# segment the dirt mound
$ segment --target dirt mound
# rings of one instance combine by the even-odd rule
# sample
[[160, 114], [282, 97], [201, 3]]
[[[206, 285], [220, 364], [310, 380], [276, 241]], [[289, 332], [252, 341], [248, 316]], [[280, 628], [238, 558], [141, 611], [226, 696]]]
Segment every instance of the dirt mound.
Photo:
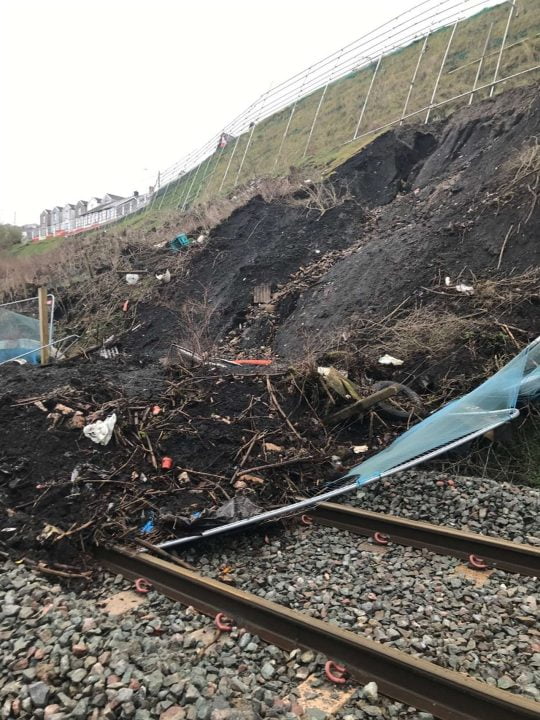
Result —
[[[373, 453], [391, 441], [407, 425], [372, 414], [369, 422], [329, 423], [320, 419], [335, 411], [336, 398], [322, 389], [314, 371], [317, 364], [338, 366], [368, 394], [373, 380], [400, 381], [412, 386], [429, 409], [467, 390], [493, 372], [540, 331], [539, 213], [536, 202], [540, 178], [540, 153], [537, 146], [539, 98], [537, 88], [516, 90], [457, 113], [447, 121], [424, 127], [395, 129], [381, 136], [338, 169], [324, 185], [308, 183], [292, 195], [268, 202], [258, 196], [236, 211], [204, 240], [175, 256], [152, 240], [119, 253], [118, 265], [63, 294], [63, 325], [72, 332], [91, 322], [100, 338], [116, 331], [120, 356], [106, 360], [91, 354], [48, 369], [3, 367], [0, 400], [0, 506], [0, 546], [17, 553], [73, 561], [91, 542], [157, 540], [190, 531], [190, 525], [236, 495], [245, 495], [260, 507], [274, 506], [333, 481], [359, 460], [351, 448], [366, 443]], [[177, 343], [230, 360], [239, 354], [272, 357], [271, 375], [180, 362]], [[113, 440], [105, 447], [93, 445], [76, 424], [106, 418], [114, 411], [118, 419]], [[127, 268], [147, 269], [139, 284], [127, 290], [121, 274]], [[254, 304], [253, 290], [262, 283], [271, 286], [270, 303]], [[399, 368], [381, 366], [377, 358], [387, 352], [405, 361]], [[171, 269], [171, 284], [157, 285], [154, 272]], [[173, 458], [173, 470], [161, 468], [163, 457]]]
[[[271, 349], [284, 358], [297, 358], [309, 351], [325, 349], [366, 314], [383, 315], [410, 297], [410, 306], [426, 301], [426, 287], [436, 286], [448, 275], [453, 284], [489, 277], [494, 273], [517, 273], [540, 263], [538, 239], [540, 216], [536, 203], [539, 156], [537, 143], [539, 108], [537, 88], [518, 89], [459, 111], [447, 121], [417, 128], [400, 127], [385, 133], [337, 169], [323, 187], [309, 186], [289, 197], [267, 202], [258, 195], [214, 230], [204, 244], [188, 250], [185, 269], [161, 294], [148, 314], [157, 332], [145, 324], [141, 345], [145, 346], [150, 332], [152, 353], [165, 353], [172, 336], [181, 335], [189, 321], [173, 322], [171, 310], [179, 317], [184, 303], [198, 304], [195, 323], [204, 328], [206, 346], [227, 340], [226, 351]], [[258, 312], [252, 301], [255, 286], [268, 283], [274, 293], [268, 311]]]
[[540, 170], [540, 154], [534, 155], [540, 115], [538, 94], [530, 91], [515, 91], [490, 102], [458, 112], [444, 127], [434, 150], [406, 179], [411, 190], [397, 196], [391, 204], [374, 211], [374, 228], [363, 237], [361, 246], [354, 254], [336, 262], [315, 287], [306, 291], [280, 327], [276, 336], [276, 351], [288, 356], [302, 354], [307, 337], [312, 343], [315, 334], [323, 346], [338, 332], [350, 326], [355, 314], [385, 313], [412, 295], [417, 301], [428, 294], [423, 288], [450, 276], [453, 285], [460, 281], [473, 284], [476, 276], [487, 277], [499, 268], [509, 273], [540, 265], [540, 212], [535, 205], [536, 191], [528, 189]]

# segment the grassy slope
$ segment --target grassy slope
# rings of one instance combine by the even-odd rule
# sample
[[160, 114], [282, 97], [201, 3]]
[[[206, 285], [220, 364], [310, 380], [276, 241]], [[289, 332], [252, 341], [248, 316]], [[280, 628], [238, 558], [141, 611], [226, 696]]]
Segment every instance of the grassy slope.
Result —
[[[372, 133], [351, 143], [375, 64], [329, 84], [307, 154], [303, 157], [309, 132], [323, 89], [316, 91], [298, 103], [277, 166], [275, 160], [291, 110], [287, 108], [265, 120], [256, 127], [239, 179], [240, 183], [265, 174], [285, 174], [294, 166], [313, 166], [324, 170], [334, 166], [353, 154], [374, 137]], [[489, 29], [493, 23], [487, 54], [478, 85], [492, 81], [510, 6], [506, 3], [483, 11], [460, 23], [457, 27], [437, 93], [436, 103], [472, 89], [482, 49]], [[398, 119], [401, 115], [411, 79], [424, 40], [420, 39], [406, 47], [384, 57], [379, 68], [359, 134]], [[185, 200], [206, 200], [217, 194], [234, 146], [232, 142], [225, 150], [217, 152], [179, 180], [166, 186], [156, 200], [153, 209], [182, 207]], [[528, 36], [528, 41], [505, 49], [499, 73], [499, 78], [526, 69], [539, 61], [540, 3], [536, 0], [518, 0], [507, 39], [507, 47]], [[407, 111], [413, 112], [429, 106], [434, 83], [451, 33], [451, 27], [445, 27], [432, 34], [421, 62]], [[246, 132], [238, 141], [223, 190], [230, 191], [233, 187], [248, 139]], [[446, 115], [469, 101], [467, 97], [432, 112], [431, 119]], [[498, 90], [532, 81], [531, 74], [497, 86]], [[487, 96], [487, 90], [476, 93], [476, 99]], [[412, 119], [418, 121], [422, 114]]]
[[[378, 132], [371, 132], [351, 143], [375, 64], [328, 85], [308, 151], [304, 157], [309, 132], [323, 89], [317, 91], [298, 102], [277, 166], [275, 160], [291, 110], [287, 108], [271, 116], [256, 127], [239, 179], [241, 184], [256, 176], [288, 174], [293, 167], [313, 168], [324, 173], [344, 161], [373, 139]], [[492, 81], [508, 15], [509, 4], [505, 3], [477, 14], [458, 24], [435, 100], [439, 102], [472, 88], [487, 33], [492, 25], [487, 54], [478, 83], [482, 85]], [[219, 150], [181, 178], [161, 189], [148, 211], [137, 213], [114, 225], [135, 229], [158, 225], [189, 201], [207, 201], [218, 194], [226, 168], [234, 150], [223, 192], [228, 194], [233, 188], [248, 139], [247, 133], [223, 150]], [[419, 39], [406, 47], [383, 57], [359, 133], [367, 132], [400, 118], [423, 40]], [[517, 0], [499, 73], [503, 77], [537, 64], [540, 53], [540, 0]], [[429, 105], [435, 80], [451, 33], [451, 26], [439, 29], [430, 36], [409, 101], [408, 112], [413, 113]], [[17, 248], [12, 255], [23, 257], [45, 252], [63, 242], [61, 237], [49, 241]], [[443, 117], [468, 102], [468, 96], [432, 111], [431, 120]], [[497, 86], [497, 92], [534, 80], [532, 73]], [[475, 94], [475, 100], [488, 96], [487, 90]], [[417, 122], [424, 117], [423, 113], [411, 118], [410, 122]], [[529, 40], [512, 47], [507, 47], [525, 38]]]

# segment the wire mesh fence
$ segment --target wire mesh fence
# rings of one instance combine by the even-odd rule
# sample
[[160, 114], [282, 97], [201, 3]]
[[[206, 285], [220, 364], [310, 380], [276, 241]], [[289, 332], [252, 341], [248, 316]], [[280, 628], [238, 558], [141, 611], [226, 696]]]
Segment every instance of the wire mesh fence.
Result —
[[350, 156], [377, 133], [395, 125], [436, 119], [473, 100], [488, 97], [503, 88], [531, 82], [540, 70], [540, 3], [536, 0], [512, 0], [505, 2], [478, 0], [425, 0], [404, 13], [266, 92], [202, 146], [159, 174], [159, 181], [145, 212], [170, 208], [185, 211], [195, 203], [210, 200], [221, 194], [227, 194], [256, 177], [283, 175], [298, 167], [331, 167]]

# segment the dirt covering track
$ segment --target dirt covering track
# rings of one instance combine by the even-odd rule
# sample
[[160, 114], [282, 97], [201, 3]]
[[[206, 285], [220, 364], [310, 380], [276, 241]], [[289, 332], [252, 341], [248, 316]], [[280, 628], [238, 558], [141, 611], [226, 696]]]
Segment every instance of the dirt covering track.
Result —
[[[539, 103], [538, 87], [514, 90], [457, 112], [447, 121], [390, 130], [334, 171], [322, 186], [308, 181], [288, 194], [253, 198], [198, 242], [176, 256], [156, 243], [182, 230], [181, 220], [140, 237], [133, 231], [125, 237], [121, 265], [94, 268], [94, 276], [58, 292], [63, 330], [84, 334], [87, 346], [115, 332], [120, 355], [106, 360], [91, 352], [45, 369], [10, 365], [0, 368], [0, 551], [63, 565], [82, 564], [79, 554], [95, 542], [154, 542], [202, 527], [219, 507], [237, 495], [264, 509], [289, 501], [299, 493], [315, 493], [407, 428], [407, 423], [376, 414], [332, 426], [325, 419], [343, 403], [320, 385], [315, 368], [331, 365], [346, 373], [367, 395], [374, 380], [406, 382], [422, 398], [425, 412], [468, 390], [497, 369], [540, 332], [540, 212], [537, 199], [540, 184]], [[269, 358], [273, 363], [264, 369], [218, 368], [191, 362], [178, 352], [178, 344], [210, 358]], [[116, 412], [118, 418], [112, 442], [104, 447], [91, 443], [80, 426]], [[133, 291], [118, 270], [150, 269]], [[252, 291], [260, 284], [270, 285], [270, 303], [254, 304]], [[386, 352], [404, 361], [400, 367], [379, 365], [378, 358]], [[153, 271], [170, 267], [172, 282], [159, 285]], [[173, 458], [173, 469], [161, 469], [163, 457]], [[359, 455], [352, 448], [365, 445], [370, 448]], [[128, 312], [119, 310], [130, 299]]]

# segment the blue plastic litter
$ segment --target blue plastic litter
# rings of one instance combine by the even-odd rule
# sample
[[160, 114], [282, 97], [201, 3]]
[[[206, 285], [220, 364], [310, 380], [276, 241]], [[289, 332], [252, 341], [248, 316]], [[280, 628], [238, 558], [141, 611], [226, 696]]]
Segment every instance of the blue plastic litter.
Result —
[[150, 533], [154, 530], [155, 526], [154, 520], [153, 519], [149, 519], [140, 529], [141, 533], [145, 534], [149, 534]]
[[170, 249], [174, 252], [178, 252], [182, 250], [182, 249], [190, 244], [190, 240], [185, 233], [181, 233], [174, 238], [170, 243]]

